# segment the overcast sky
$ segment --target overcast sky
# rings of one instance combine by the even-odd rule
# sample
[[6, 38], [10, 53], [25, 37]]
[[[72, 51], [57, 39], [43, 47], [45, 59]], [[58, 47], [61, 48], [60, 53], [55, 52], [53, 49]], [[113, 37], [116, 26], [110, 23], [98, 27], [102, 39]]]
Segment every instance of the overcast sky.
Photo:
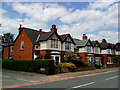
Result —
[[18, 33], [17, 29], [18, 29], [20, 23], [22, 23], [22, 26], [25, 27], [36, 29], [42, 29], [46, 31], [50, 31], [48, 30], [50, 29], [52, 24], [53, 24], [57, 25], [58, 33], [61, 34], [69, 33], [75, 38], [81, 39], [82, 35], [83, 34], [87, 34], [88, 38], [89, 38], [92, 40], [97, 40], [101, 41], [103, 38], [107, 39], [108, 42], [114, 43], [118, 42], [118, 5], [117, 1], [119, 0], [110, 0], [113, 2], [102, 2], [105, 0], [99, 0], [99, 3], [97, 0], [93, 2], [48, 2], [2, 2], [2, 6], [0, 9], [0, 13], [2, 13], [0, 23], [2, 23], [2, 30], [0, 30], [0, 34], [8, 32], [14, 33], [16, 36]]

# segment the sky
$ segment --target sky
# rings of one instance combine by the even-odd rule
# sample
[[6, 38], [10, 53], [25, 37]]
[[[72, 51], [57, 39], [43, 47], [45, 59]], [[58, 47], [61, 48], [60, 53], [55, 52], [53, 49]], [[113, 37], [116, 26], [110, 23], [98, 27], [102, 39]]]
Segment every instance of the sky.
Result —
[[2, 30], [0, 30], [0, 34], [10, 32], [16, 35], [17, 37], [19, 25], [22, 24], [23, 28], [24, 27], [35, 29], [37, 30], [42, 29], [45, 31], [50, 31], [51, 25], [55, 24], [57, 27], [58, 32], [60, 35], [69, 33], [72, 37], [76, 38], [81, 39], [83, 33], [87, 35], [89, 39], [94, 40], [98, 40], [100, 43], [104, 37], [108, 42], [113, 43], [117, 43], [118, 41], [118, 0], [112, 0], [109, 2], [104, 2], [104, 0], [96, 0], [93, 2], [3, 2], [1, 3], [2, 7], [0, 7], [0, 22], [2, 25]]

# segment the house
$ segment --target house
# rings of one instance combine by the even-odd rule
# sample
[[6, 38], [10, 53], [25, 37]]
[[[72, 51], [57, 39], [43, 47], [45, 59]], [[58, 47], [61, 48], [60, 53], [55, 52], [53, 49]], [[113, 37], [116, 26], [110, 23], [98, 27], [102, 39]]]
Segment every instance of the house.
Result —
[[81, 56], [82, 56], [82, 60], [87, 61], [93, 61], [94, 63], [94, 59], [93, 46], [91, 40], [87, 38], [86, 34], [83, 34], [82, 39], [83, 40], [77, 39], [74, 38], [74, 40], [76, 44], [75, 48], [77, 49], [75, 49], [77, 54]]
[[96, 39], [95, 41], [91, 41], [93, 46], [94, 59], [94, 61], [98, 63], [103, 64], [103, 56], [101, 54], [101, 49], [100, 44]]
[[[52, 25], [52, 28], [49, 30], [51, 31], [45, 32], [41, 29], [40, 30], [36, 30], [28, 28], [22, 27], [20, 24], [19, 30], [18, 28], [19, 33], [14, 42], [13, 58], [12, 56], [12, 58], [16, 60], [32, 60], [40, 57], [41, 55], [43, 60], [46, 54], [50, 54], [51, 56], [55, 61], [55, 63], [60, 63], [66, 51], [70, 51], [74, 52], [74, 47], [75, 43], [70, 34], [59, 35], [57, 31], [56, 25]], [[6, 52], [5, 51], [6, 48], [4, 48], [3, 53], [3, 59], [10, 58], [9, 55], [4, 56]], [[8, 51], [10, 50], [8, 49], [7, 49]]]
[[118, 42], [117, 44], [116, 42], [115, 49], [115, 54], [119, 56], [120, 56], [120, 42]]
[[51, 29], [47, 32], [43, 31], [42, 29], [36, 30], [24, 27], [23, 28], [21, 24], [18, 30], [19, 33], [15, 40], [13, 45], [5, 46], [3, 47], [2, 52], [3, 53], [2, 56], [3, 59], [7, 59], [24, 60], [28, 60], [41, 59], [45, 59], [46, 57], [44, 56], [49, 55], [50, 55], [51, 58], [55, 60], [55, 64], [61, 63], [61, 60], [64, 59], [64, 56], [67, 51], [71, 51], [81, 56], [83, 61], [96, 62], [104, 65], [108, 64], [112, 64], [112, 58], [115, 56], [120, 56], [120, 43], [112, 44], [107, 42], [106, 39], [103, 39], [101, 43], [96, 40], [95, 41], [91, 41], [86, 35], [87, 34], [83, 34], [82, 39], [82, 40], [74, 38], [72, 38], [70, 34], [67, 34], [59, 35], [57, 31], [56, 25], [52, 25]]

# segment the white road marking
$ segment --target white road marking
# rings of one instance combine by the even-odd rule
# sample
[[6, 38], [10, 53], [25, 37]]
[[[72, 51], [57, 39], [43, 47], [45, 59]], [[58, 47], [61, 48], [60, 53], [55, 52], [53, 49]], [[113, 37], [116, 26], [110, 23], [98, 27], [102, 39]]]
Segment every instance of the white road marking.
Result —
[[111, 80], [109, 79], [117, 78], [119, 76], [114, 76], [109, 78], [105, 79], [107, 80]]
[[4, 78], [9, 77], [11, 76], [0, 75], [2, 77], [6, 77]]
[[91, 82], [89, 83], [88, 83], [77, 86], [70, 88], [64, 90], [71, 90], [71, 89], [83, 87], [94, 83], [95, 82]]
[[38, 81], [32, 81], [20, 78], [15, 78], [18, 80], [24, 81], [33, 82], [40, 82]]
[[89, 83], [84, 84], [77, 86], [71, 88], [78, 88], [86, 86], [94, 83], [95, 82], [91, 82]]

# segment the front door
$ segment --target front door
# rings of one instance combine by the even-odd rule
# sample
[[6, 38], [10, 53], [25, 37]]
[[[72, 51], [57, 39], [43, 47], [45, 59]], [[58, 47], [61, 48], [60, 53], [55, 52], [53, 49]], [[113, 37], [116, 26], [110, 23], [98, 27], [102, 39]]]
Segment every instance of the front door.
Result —
[[56, 65], [60, 63], [60, 55], [51, 55], [52, 59], [54, 59]]

